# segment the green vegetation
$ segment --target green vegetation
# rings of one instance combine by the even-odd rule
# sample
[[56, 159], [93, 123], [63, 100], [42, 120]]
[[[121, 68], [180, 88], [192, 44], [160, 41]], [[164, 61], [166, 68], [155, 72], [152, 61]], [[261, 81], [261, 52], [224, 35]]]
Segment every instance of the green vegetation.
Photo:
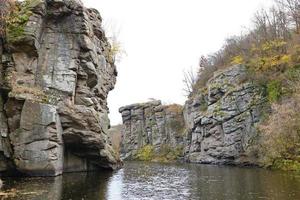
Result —
[[170, 147], [170, 146], [166, 144], [161, 146], [159, 152], [155, 152], [155, 150], [154, 146], [150, 145], [147, 145], [140, 149], [139, 150], [136, 156], [136, 159], [139, 160], [143, 161], [160, 162], [173, 162], [177, 160], [183, 153], [183, 147], [181, 146], [179, 146], [175, 148]]
[[267, 93], [269, 102], [274, 102], [278, 101], [282, 93], [281, 84], [282, 83], [277, 80], [274, 80], [270, 81], [267, 85]]
[[150, 145], [147, 145], [138, 150], [138, 152], [136, 156], [137, 161], [138, 160], [145, 161], [151, 161], [154, 157], [155, 153], [154, 152], [154, 147]]
[[107, 58], [109, 63], [116, 63], [121, 61], [123, 57], [127, 55], [126, 51], [124, 49], [122, 44], [119, 40], [118, 35], [117, 33], [119, 33], [115, 30], [116, 29], [111, 27], [112, 30], [108, 30], [107, 32], [112, 32], [112, 36], [110, 37], [106, 37], [108, 38], [108, 42], [110, 45], [110, 47], [108, 51], [106, 51], [106, 58]]
[[170, 146], [165, 144], [161, 146], [159, 154], [152, 160], [155, 162], [171, 162], [175, 161], [180, 157], [182, 156], [183, 152], [183, 147], [181, 146], [179, 146], [175, 148], [170, 147]]
[[286, 171], [300, 171], [300, 162], [295, 160], [289, 160], [281, 159], [277, 159], [279, 160], [275, 160], [272, 167], [274, 169], [280, 169]]
[[21, 39], [24, 35], [25, 29], [25, 27], [32, 13], [31, 9], [37, 5], [41, 1], [39, 0], [26, 0], [22, 2], [17, 1], [13, 7], [7, 20], [7, 28], [6, 32], [7, 36], [7, 41], [11, 43], [16, 42]]

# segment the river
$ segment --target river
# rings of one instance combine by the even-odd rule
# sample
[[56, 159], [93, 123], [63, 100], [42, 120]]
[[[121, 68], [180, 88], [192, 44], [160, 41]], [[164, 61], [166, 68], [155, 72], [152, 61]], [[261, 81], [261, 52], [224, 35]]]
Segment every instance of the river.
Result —
[[4, 178], [4, 191], [10, 191], [11, 195], [6, 199], [19, 200], [100, 200], [104, 199], [113, 200], [151, 200], [182, 200], [186, 199], [191, 200], [253, 200], [261, 199], [280, 200], [296, 200], [300, 199], [300, 174], [288, 172], [272, 171], [256, 168], [242, 168], [226, 166], [219, 166], [188, 164], [167, 164], [134, 162], [126, 162], [123, 169], [113, 172], [108, 171], [102, 172], [81, 173], [65, 174], [62, 176], [50, 178]]

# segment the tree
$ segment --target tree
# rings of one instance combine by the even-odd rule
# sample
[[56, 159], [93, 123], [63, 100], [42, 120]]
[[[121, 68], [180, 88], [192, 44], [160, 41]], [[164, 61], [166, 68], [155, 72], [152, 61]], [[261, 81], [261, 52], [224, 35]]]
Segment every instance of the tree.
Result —
[[183, 73], [184, 76], [183, 81], [184, 86], [183, 88], [184, 93], [185, 91], [186, 96], [190, 95], [193, 91], [193, 86], [195, 85], [196, 81], [196, 77], [192, 69], [192, 68], [189, 70], [185, 70]]
[[290, 33], [289, 26], [288, 17], [286, 13], [282, 7], [278, 6], [277, 7], [273, 6], [268, 11], [264, 9], [262, 9], [255, 14], [254, 19], [254, 31], [252, 31], [252, 34], [256, 41], [261, 42], [265, 42], [271, 40], [282, 39], [286, 40], [290, 37]]
[[296, 28], [297, 33], [299, 33], [300, 29], [300, 0], [275, 0], [275, 1], [278, 5], [279, 6], [286, 10], [288, 15], [289, 16], [291, 21], [292, 21]]

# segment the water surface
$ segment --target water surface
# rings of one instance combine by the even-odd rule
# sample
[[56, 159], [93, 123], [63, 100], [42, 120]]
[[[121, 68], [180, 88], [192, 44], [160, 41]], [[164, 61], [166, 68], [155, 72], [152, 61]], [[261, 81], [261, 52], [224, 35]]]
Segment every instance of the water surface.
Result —
[[282, 200], [295, 200], [300, 199], [300, 174], [275, 171], [253, 168], [243, 168], [205, 165], [181, 164], [166, 164], [135, 162], [127, 162], [121, 170], [114, 172], [106, 171], [102, 172], [66, 174], [62, 176], [53, 178], [4, 178], [5, 185], [4, 190], [9, 191], [13, 194], [6, 199], [19, 200], [100, 200], [104, 199], [113, 200], [117, 200], [122, 199], [127, 200], [147, 200], [149, 199], [160, 200], [164, 199], [169, 200], [199, 199], [208, 200], [255, 200], [259, 199]]

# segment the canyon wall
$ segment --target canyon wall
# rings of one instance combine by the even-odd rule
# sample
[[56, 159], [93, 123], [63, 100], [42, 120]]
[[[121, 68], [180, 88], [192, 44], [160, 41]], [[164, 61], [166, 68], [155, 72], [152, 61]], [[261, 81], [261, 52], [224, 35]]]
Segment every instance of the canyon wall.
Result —
[[135, 159], [139, 150], [148, 145], [152, 146], [155, 152], [159, 153], [161, 149], [164, 145], [168, 145], [169, 148], [175, 148], [179, 146], [183, 145], [184, 125], [183, 117], [182, 112], [182, 107], [179, 105], [171, 105], [165, 106], [161, 104], [161, 101], [154, 100], [146, 103], [134, 104], [120, 108], [119, 110], [122, 115], [123, 122], [122, 139], [121, 153], [121, 157], [125, 159]]
[[7, 37], [2, 54], [0, 86], [1, 91], [0, 100], [0, 172], [19, 172], [29, 175], [53, 176], [68, 172], [94, 170], [104, 168], [115, 169], [120, 166], [120, 161], [107, 140], [107, 131], [109, 127], [107, 100], [107, 95], [114, 87], [116, 80], [117, 73], [110, 47], [102, 27], [102, 20], [98, 10], [85, 8], [80, 0], [27, 0], [21, 3], [21, 10], [16, 13], [17, 20], [8, 25]]
[[173, 106], [162, 106], [160, 101], [156, 101], [140, 104], [136, 104], [120, 108], [120, 113], [122, 114], [124, 130], [122, 143], [123, 147], [121, 153], [125, 158], [134, 157], [139, 149], [148, 144], [153, 145], [157, 150], [164, 144], [169, 144], [173, 149], [180, 145], [184, 146], [183, 154], [186, 162], [213, 164], [228, 164], [249, 165], [256, 164], [256, 160], [255, 155], [250, 155], [250, 150], [254, 145], [257, 134], [256, 126], [261, 121], [263, 108], [266, 102], [262, 89], [251, 81], [246, 67], [240, 65], [236, 65], [215, 73], [213, 77], [207, 82], [206, 87], [195, 89], [186, 102], [184, 106], [183, 112], [169, 112], [167, 109]]

